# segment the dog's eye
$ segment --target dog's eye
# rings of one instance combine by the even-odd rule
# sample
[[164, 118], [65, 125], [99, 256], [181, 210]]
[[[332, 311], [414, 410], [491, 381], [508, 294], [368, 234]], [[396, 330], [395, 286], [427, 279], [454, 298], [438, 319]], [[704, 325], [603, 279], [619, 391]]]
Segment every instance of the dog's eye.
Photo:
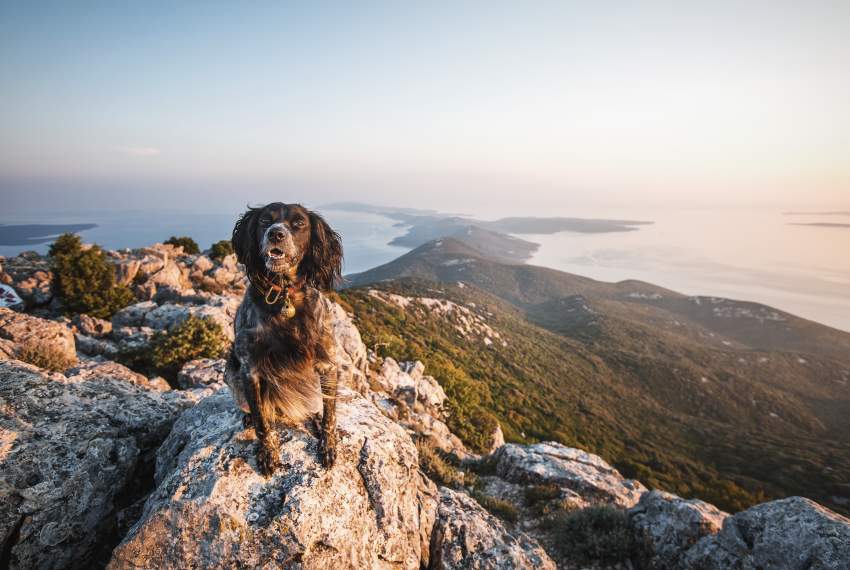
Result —
[[305, 223], [303, 219], [297, 219], [292, 222], [293, 227], [297, 228], [299, 229], [304, 227]]

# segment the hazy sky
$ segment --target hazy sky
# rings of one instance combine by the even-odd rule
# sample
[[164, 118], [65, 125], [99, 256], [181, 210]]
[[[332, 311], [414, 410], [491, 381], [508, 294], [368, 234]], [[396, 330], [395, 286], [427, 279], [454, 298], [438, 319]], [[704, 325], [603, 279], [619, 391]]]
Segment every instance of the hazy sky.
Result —
[[313, 203], [344, 199], [473, 211], [477, 205], [514, 200], [554, 207], [699, 206], [848, 209], [850, 197], [850, 2], [634, 2], [303, 2], [49, 2], [5, 0], [0, 5], [0, 185], [7, 207], [165, 204], [206, 206], [279, 198]]

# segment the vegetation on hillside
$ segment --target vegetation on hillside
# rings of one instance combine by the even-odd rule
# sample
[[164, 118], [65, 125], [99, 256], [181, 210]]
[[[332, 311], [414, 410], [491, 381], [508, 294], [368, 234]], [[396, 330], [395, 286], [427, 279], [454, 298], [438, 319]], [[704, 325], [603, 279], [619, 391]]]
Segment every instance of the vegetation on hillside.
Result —
[[62, 303], [63, 310], [69, 314], [86, 313], [97, 318], [108, 318], [118, 310], [133, 302], [134, 296], [128, 287], [116, 285], [114, 269], [99, 246], [95, 245], [84, 248], [79, 237], [73, 234], [62, 234], [50, 247], [49, 254], [52, 259], [52, 267], [55, 291]]
[[[352, 309], [365, 343], [381, 354], [403, 360], [420, 359], [449, 394], [450, 426], [471, 448], [480, 450], [487, 430], [470, 418], [482, 416], [499, 419], [507, 441], [525, 443], [552, 440], [599, 454], [628, 477], [637, 478], [650, 488], [661, 488], [686, 497], [698, 497], [734, 512], [772, 497], [800, 494], [824, 501], [838, 492], [844, 476], [850, 472], [850, 458], [835, 435], [831, 436], [805, 406], [771, 382], [784, 377], [783, 354], [750, 355], [750, 359], [768, 358], [763, 370], [742, 375], [738, 353], [699, 346], [631, 322], [601, 320], [597, 333], [580, 339], [552, 332], [528, 321], [522, 311], [478, 289], [406, 279], [376, 285], [372, 288], [409, 297], [445, 297], [475, 309], [505, 340], [506, 346], [484, 344], [480, 339], [465, 336], [446, 318], [415, 302], [405, 308], [375, 297], [365, 288], [344, 290], [340, 296]], [[758, 410], [776, 410], [781, 422]]]

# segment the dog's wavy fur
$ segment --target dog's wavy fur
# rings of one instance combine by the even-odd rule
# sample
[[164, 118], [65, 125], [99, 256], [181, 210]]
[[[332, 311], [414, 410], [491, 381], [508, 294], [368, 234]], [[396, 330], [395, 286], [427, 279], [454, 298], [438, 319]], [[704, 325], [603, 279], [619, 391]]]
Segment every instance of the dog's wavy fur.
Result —
[[[259, 208], [250, 208], [236, 221], [231, 240], [238, 259], [244, 266], [250, 283], [234, 320], [235, 341], [227, 364], [225, 378], [238, 405], [249, 414], [260, 441], [260, 469], [273, 470], [276, 453], [271, 424], [279, 421], [299, 425], [323, 410], [322, 431], [324, 447], [335, 444], [335, 400], [338, 371], [334, 367], [334, 345], [329, 302], [322, 292], [331, 290], [341, 277], [342, 249], [339, 235], [331, 229], [321, 216], [296, 204], [273, 203]], [[279, 303], [270, 304], [265, 301], [268, 285], [280, 276], [269, 271], [264, 260], [262, 218], [274, 214], [284, 223], [289, 215], [309, 220], [309, 238], [292, 228], [292, 247], [298, 266], [288, 278], [303, 285], [292, 290], [289, 295], [296, 309], [294, 318], [287, 318]], [[330, 450], [331, 458], [323, 457], [325, 463], [332, 463], [334, 450]]]

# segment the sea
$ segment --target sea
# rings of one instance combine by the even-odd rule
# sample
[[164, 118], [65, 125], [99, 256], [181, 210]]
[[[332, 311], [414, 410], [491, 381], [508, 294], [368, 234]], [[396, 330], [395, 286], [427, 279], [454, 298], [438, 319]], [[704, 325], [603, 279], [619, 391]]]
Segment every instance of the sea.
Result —
[[[658, 211], [550, 210], [536, 215], [643, 220], [655, 222], [630, 232], [586, 234], [567, 232], [545, 235], [524, 234], [517, 236], [541, 244], [529, 263], [553, 268], [605, 281], [641, 280], [690, 295], [718, 296], [758, 302], [846, 331], [850, 331], [850, 215], [787, 215], [780, 211], [668, 210]], [[82, 208], [76, 210], [0, 213], [0, 225], [97, 223], [96, 227], [80, 232], [84, 241], [98, 243], [109, 249], [143, 246], [175, 236], [191, 235], [203, 249], [216, 241], [229, 238], [237, 212], [212, 212], [160, 210], [98, 210]], [[395, 220], [373, 213], [323, 210], [324, 217], [342, 235], [345, 252], [345, 274], [358, 272], [385, 263], [409, 251], [388, 243], [407, 229]], [[47, 251], [48, 243], [0, 247], [0, 255], [11, 256], [23, 250]], [[492, 211], [478, 214], [485, 220], [513, 213]]]

